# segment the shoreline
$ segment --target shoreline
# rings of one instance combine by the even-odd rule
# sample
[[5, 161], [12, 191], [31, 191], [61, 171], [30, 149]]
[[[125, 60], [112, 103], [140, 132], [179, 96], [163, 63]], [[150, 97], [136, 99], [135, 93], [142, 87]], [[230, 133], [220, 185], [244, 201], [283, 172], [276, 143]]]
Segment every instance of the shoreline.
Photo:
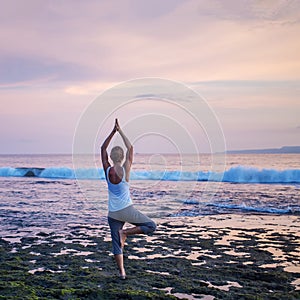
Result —
[[21, 238], [18, 244], [10, 236], [0, 238], [0, 248], [2, 261], [1, 274], [1, 299], [75, 299], [208, 299], [270, 299], [300, 299], [300, 217], [290, 215], [229, 214], [197, 217], [186, 217], [166, 218], [159, 220], [157, 232], [150, 236], [138, 236], [127, 238], [124, 255], [127, 278], [124, 282], [118, 279], [115, 263], [110, 252], [111, 247], [109, 230], [106, 225], [100, 226], [74, 225], [69, 232], [40, 232], [35, 235]]

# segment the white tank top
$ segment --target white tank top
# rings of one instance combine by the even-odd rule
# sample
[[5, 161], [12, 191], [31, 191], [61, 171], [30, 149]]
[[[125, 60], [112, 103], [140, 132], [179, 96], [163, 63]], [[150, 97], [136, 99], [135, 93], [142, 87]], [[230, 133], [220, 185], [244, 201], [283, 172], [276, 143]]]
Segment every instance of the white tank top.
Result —
[[123, 176], [122, 180], [118, 184], [114, 184], [110, 182], [109, 177], [109, 171], [111, 167], [108, 167], [106, 173], [107, 171], [106, 176], [108, 187], [108, 210], [112, 212], [114, 211], [118, 211], [127, 207], [133, 204], [130, 195], [129, 187], [129, 183], [125, 180], [125, 171], [123, 167]]

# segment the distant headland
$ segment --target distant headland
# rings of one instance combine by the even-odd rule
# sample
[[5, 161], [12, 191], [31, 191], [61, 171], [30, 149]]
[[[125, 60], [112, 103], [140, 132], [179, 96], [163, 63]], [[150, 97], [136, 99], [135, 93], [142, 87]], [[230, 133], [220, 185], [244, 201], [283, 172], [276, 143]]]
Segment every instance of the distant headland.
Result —
[[258, 149], [240, 150], [234, 150], [226, 151], [227, 154], [287, 154], [292, 153], [297, 154], [295, 153], [300, 153], [300, 146], [284, 146], [280, 148], [276, 148]]

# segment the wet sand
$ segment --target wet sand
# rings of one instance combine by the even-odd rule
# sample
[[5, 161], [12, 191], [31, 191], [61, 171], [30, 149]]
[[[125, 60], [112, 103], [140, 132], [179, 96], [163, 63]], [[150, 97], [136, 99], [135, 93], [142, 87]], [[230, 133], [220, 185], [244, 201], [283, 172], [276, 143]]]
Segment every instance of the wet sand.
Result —
[[300, 217], [288, 215], [275, 215], [232, 214], [189, 218], [166, 218], [158, 221], [158, 229], [153, 235], [132, 237], [127, 239], [124, 252], [127, 280], [119, 280], [113, 257], [110, 252], [111, 246], [108, 226], [91, 226], [76, 224], [67, 232], [40, 232], [28, 237], [5, 236], [0, 239], [1, 266], [0, 299], [208, 299], [300, 299]]

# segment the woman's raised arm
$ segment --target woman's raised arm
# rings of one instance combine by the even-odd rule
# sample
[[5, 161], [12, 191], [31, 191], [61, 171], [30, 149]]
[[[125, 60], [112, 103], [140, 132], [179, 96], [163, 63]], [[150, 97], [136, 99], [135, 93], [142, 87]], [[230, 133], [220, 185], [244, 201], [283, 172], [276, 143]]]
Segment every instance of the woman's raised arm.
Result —
[[124, 163], [124, 168], [125, 166], [126, 173], [128, 173], [132, 164], [133, 158], [133, 147], [131, 143], [120, 127], [117, 118], [116, 121], [115, 125], [122, 138], [124, 143], [127, 150], [126, 155], [126, 159]]
[[109, 145], [112, 138], [117, 131], [117, 128], [116, 123], [113, 129], [106, 139], [104, 141], [101, 147], [101, 157], [103, 168], [105, 172], [105, 175], [107, 169], [110, 165], [108, 158], [108, 156], [107, 149]]

